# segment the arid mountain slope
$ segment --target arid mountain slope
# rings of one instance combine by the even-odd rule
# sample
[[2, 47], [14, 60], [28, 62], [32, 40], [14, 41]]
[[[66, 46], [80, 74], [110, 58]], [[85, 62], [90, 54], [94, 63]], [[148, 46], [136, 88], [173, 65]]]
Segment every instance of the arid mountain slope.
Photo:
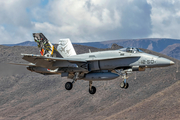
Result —
[[105, 119], [108, 120], [113, 120], [121, 118], [124, 119], [139, 119], [137, 120], [144, 119], [163, 119], [161, 120], [170, 119], [174, 119], [172, 120], [178, 119], [176, 120], [180, 119], [180, 81], [179, 81], [175, 83], [161, 91], [153, 95], [139, 103], [133, 106], [111, 116]]
[[[42, 120], [46, 119], [59, 120], [77, 120], [82, 119], [89, 120], [112, 119], [110, 118], [123, 119], [147, 119], [152, 118], [157, 119], [162, 118], [165, 116], [170, 119], [173, 118], [178, 118], [180, 102], [178, 95], [179, 90], [178, 90], [180, 74], [177, 71], [176, 65], [169, 67], [162, 68], [148, 69], [144, 72], [138, 72], [131, 74], [128, 80], [130, 87], [127, 89], [120, 89], [119, 84], [124, 80], [120, 77], [111, 81], [93, 82], [93, 85], [97, 87], [97, 93], [91, 96], [88, 92], [88, 81], [78, 81], [74, 84], [74, 88], [70, 91], [65, 91], [64, 85], [67, 81], [71, 81], [70, 79], [62, 78], [58, 75], [46, 76], [27, 71], [24, 66], [15, 66], [4, 64], [8, 62], [26, 62], [21, 59], [20, 53], [31, 53], [38, 54], [38, 47], [24, 47], [16, 46], [14, 47], [0, 46], [1, 54], [0, 61], [0, 119], [5, 120], [15, 120], [38, 119]], [[92, 51], [98, 51], [102, 49], [87, 47], [78, 45], [74, 47], [78, 54], [79, 53], [89, 52], [89, 48]], [[143, 112], [149, 110], [152, 116], [161, 115], [158, 117], [150, 117]], [[164, 55], [148, 50], [143, 51], [165, 57]], [[168, 58], [174, 61], [179, 65], [179, 61], [175, 59], [166, 56]], [[167, 113], [173, 109], [172, 114]], [[131, 109], [136, 112], [136, 114], [132, 113]], [[173, 95], [175, 99], [171, 99]], [[171, 105], [172, 103], [172, 107], [168, 107]], [[155, 109], [155, 112], [151, 111]], [[124, 115], [120, 113], [124, 113]]]
[[95, 42], [81, 43], [76, 43], [78, 44], [90, 46], [101, 48], [107, 48], [111, 47], [112, 44], [115, 43], [121, 46], [127, 47], [132, 46], [130, 47], [135, 47], [147, 49], [152, 50], [157, 52], [161, 52], [162, 51], [168, 46], [173, 44], [180, 43], [180, 40], [179, 39], [175, 39], [159, 38], [146, 38], [142, 39], [125, 39], [115, 40], [111, 40], [99, 42]]
[[172, 44], [174, 45], [170, 45], [164, 49], [161, 53], [166, 55], [180, 60], [180, 44]]

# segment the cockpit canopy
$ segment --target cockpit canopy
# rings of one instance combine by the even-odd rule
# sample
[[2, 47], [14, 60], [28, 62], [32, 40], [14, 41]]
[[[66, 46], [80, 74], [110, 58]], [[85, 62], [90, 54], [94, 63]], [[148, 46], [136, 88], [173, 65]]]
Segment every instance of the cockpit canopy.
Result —
[[139, 49], [134, 47], [126, 47], [128, 48], [124, 48], [118, 49], [121, 51], [131, 53], [140, 53], [144, 52]]

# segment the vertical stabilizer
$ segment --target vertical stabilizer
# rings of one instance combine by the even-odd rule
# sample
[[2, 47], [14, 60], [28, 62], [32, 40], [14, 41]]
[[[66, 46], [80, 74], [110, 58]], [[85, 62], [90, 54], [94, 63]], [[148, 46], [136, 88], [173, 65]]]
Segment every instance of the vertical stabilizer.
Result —
[[58, 52], [65, 58], [66, 57], [72, 56], [77, 54], [76, 53], [72, 44], [69, 38], [65, 39], [60, 39], [59, 44], [57, 48]]
[[61, 56], [56, 49], [49, 41], [42, 33], [33, 33], [33, 36], [35, 41], [40, 49], [40, 52], [42, 56], [53, 57], [61, 57]]

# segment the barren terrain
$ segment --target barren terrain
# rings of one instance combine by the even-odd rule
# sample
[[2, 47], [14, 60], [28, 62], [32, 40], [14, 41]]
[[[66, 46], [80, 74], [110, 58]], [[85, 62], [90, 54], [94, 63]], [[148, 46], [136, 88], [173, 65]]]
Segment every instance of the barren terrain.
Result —
[[[89, 120], [97, 120], [106, 119], [110, 120], [115, 119], [119, 120], [126, 119], [134, 120], [145, 119], [180, 119], [180, 81], [179, 83], [180, 74], [177, 70], [177, 65], [179, 65], [179, 61], [161, 54], [147, 50], [143, 50], [146, 52], [166, 57], [176, 62], [176, 65], [170, 67], [149, 69], [144, 72], [136, 72], [130, 75], [128, 82], [130, 86], [128, 89], [120, 89], [119, 84], [124, 80], [120, 77], [111, 81], [93, 82], [93, 84], [97, 89], [97, 93], [94, 95], [89, 94], [88, 89], [88, 81], [77, 81], [71, 91], [65, 91], [64, 85], [67, 81], [71, 81], [70, 79], [62, 78], [59, 75], [47, 76], [42, 75], [28, 71], [24, 66], [17, 66], [5, 64], [11, 62], [23, 63], [25, 61], [21, 59], [20, 53], [30, 53], [39, 54], [37, 47], [29, 47], [13, 46], [15, 47], [0, 46], [0, 92], [0, 120], [32, 120], [36, 119], [63, 120], [78, 120], [82, 119]], [[77, 53], [89, 52], [90, 48], [92, 52], [100, 50], [92, 47], [86, 47], [79, 45], [74, 45]]]

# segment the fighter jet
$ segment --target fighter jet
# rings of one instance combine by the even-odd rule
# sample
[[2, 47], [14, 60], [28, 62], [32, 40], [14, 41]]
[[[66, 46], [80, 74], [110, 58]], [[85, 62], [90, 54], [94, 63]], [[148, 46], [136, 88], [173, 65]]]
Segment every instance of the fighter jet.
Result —
[[122, 76], [124, 80], [120, 83], [120, 87], [126, 89], [130, 86], [127, 81], [128, 75], [134, 71], [145, 71], [146, 68], [166, 67], [174, 64], [174, 62], [168, 59], [161, 57], [149, 54], [146, 53], [137, 48], [131, 47], [124, 48], [116, 50], [112, 50], [95, 52], [91, 52], [77, 55], [71, 43], [70, 39], [60, 39], [59, 44], [56, 49], [42, 33], [33, 33], [34, 39], [40, 49], [41, 55], [27, 54], [21, 54], [25, 60], [31, 63], [27, 64], [16, 64], [19, 65], [23, 65], [27, 66], [27, 69], [33, 72], [36, 72], [41, 74], [48, 75], [58, 74], [62, 77], [66, 77], [72, 79], [72, 82], [68, 82], [64, 85], [66, 90], [70, 90], [73, 88], [73, 84], [78, 80], [84, 80], [89, 81], [89, 94], [96, 94], [96, 87], [92, 86], [93, 81], [98, 81], [111, 80]]

